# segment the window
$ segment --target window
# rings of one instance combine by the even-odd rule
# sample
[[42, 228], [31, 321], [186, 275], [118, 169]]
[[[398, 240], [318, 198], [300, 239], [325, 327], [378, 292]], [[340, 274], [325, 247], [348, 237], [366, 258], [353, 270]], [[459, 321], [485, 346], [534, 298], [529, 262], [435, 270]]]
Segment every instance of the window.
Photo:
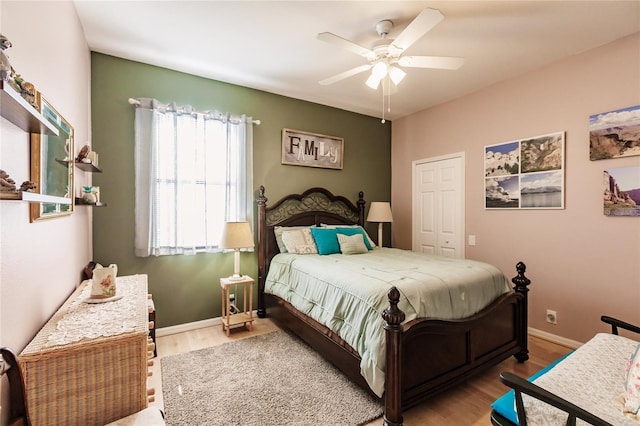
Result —
[[214, 112], [195, 112], [190, 106], [178, 107], [174, 104], [164, 105], [153, 99], [140, 99], [136, 109], [135, 128], [135, 219], [135, 255], [144, 257], [152, 255], [191, 254], [207, 251], [217, 251], [224, 221], [251, 221], [252, 169], [252, 119], [244, 116], [235, 117]]

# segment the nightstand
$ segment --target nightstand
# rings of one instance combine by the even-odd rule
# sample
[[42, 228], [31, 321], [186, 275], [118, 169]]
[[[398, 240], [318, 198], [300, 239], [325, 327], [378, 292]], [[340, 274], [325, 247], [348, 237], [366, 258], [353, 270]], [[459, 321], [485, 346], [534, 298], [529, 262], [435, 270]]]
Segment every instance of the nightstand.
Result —
[[[229, 337], [231, 326], [243, 324], [250, 332], [252, 329], [252, 322], [254, 321], [252, 309], [252, 300], [254, 280], [250, 277], [245, 275], [239, 279], [235, 280], [228, 278], [220, 278], [220, 284], [222, 291], [222, 312], [221, 319], [223, 332], [224, 330]], [[243, 310], [235, 314], [231, 314], [230, 309], [230, 287], [242, 286], [244, 291], [243, 304]]]

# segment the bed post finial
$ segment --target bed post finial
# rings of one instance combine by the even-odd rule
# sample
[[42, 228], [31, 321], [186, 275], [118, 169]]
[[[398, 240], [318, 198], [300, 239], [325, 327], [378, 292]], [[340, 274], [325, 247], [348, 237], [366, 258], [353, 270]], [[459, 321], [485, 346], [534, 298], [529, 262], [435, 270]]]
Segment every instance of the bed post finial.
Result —
[[266, 204], [268, 200], [265, 194], [265, 187], [260, 184], [259, 191], [259, 195], [257, 199], [258, 211], [258, 303], [257, 314], [259, 318], [266, 318], [266, 309], [264, 295], [264, 289], [266, 277], [267, 264], [266, 245]]
[[397, 307], [400, 297], [400, 292], [395, 286], [388, 291], [389, 307], [383, 311], [382, 316], [385, 321], [386, 349], [385, 396], [384, 426], [400, 426], [403, 424], [402, 410], [402, 362], [401, 343], [403, 328], [401, 324], [405, 318], [405, 313]]
[[260, 185], [259, 188], [259, 196], [257, 200], [259, 206], [260, 205], [265, 205], [268, 200], [265, 195], [265, 187], [262, 185]]
[[364, 195], [363, 191], [360, 191], [358, 195], [358, 199], [357, 204], [359, 215], [359, 223], [360, 227], [365, 225], [365, 215], [364, 217], [366, 202], [364, 199]]
[[521, 261], [516, 264], [517, 276], [512, 278], [511, 280], [515, 287], [514, 288], [515, 292], [520, 294], [523, 296], [521, 302], [522, 309], [520, 309], [521, 314], [516, 321], [517, 339], [523, 349], [513, 356], [521, 363], [529, 359], [528, 350], [528, 294], [529, 290], [528, 287], [531, 282], [525, 275], [526, 269], [526, 265]]
[[512, 282], [515, 286], [515, 290], [521, 293], [525, 294], [530, 290], [526, 287], [532, 282], [524, 275], [526, 271], [526, 265], [521, 261], [516, 264], [517, 276], [512, 278]]

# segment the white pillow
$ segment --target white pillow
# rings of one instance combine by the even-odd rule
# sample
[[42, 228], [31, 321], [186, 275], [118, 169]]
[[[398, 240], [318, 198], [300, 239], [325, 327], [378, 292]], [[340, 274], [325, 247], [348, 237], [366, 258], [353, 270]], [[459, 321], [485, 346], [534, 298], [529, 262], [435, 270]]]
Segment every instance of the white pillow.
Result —
[[282, 233], [282, 240], [288, 252], [295, 254], [317, 254], [318, 252], [314, 239], [309, 228], [302, 228], [304, 229], [286, 230]]
[[274, 233], [276, 240], [278, 246], [281, 253], [287, 253], [288, 251], [282, 239], [282, 235], [284, 231], [290, 230], [307, 229], [311, 227], [315, 227], [315, 225], [310, 226], [293, 226], [289, 227], [281, 226], [274, 226]]
[[372, 249], [373, 248], [377, 246], [374, 242], [363, 227], [359, 225], [331, 225], [322, 223], [320, 226], [326, 228], [335, 228], [339, 227], [344, 228], [361, 228], [363, 232], [367, 237], [369, 243]]
[[350, 236], [338, 233], [337, 235], [338, 241], [340, 247], [340, 251], [344, 254], [354, 254], [367, 253], [368, 249], [364, 242], [364, 238], [362, 234], [357, 234]]

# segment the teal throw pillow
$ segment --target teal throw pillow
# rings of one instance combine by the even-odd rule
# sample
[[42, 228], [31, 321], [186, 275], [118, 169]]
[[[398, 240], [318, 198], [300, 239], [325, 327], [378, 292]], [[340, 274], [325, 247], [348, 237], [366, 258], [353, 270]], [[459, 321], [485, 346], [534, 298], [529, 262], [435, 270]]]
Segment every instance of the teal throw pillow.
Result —
[[336, 253], [340, 253], [340, 249], [337, 237], [337, 229], [321, 228], [312, 228], [310, 229], [318, 251], [318, 254], [323, 255], [333, 254]]
[[[337, 236], [338, 233], [349, 236], [360, 234], [364, 237], [367, 236], [361, 228], [339, 228], [311, 228], [311, 232], [315, 241], [319, 254], [324, 255], [340, 253], [340, 247]], [[363, 238], [365, 244], [368, 250], [371, 250], [371, 246], [367, 240], [367, 238]]]

